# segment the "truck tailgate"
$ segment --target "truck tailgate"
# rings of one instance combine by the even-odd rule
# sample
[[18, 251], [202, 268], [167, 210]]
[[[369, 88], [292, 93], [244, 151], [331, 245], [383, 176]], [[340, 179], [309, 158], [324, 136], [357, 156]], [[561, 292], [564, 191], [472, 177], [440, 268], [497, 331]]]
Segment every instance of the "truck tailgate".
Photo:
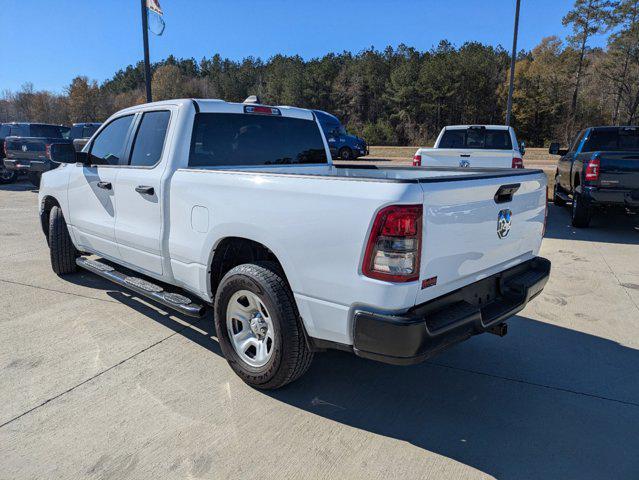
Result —
[[[46, 139], [35, 137], [8, 137], [6, 140], [6, 151], [5, 153], [8, 158], [16, 160], [46, 160]], [[57, 140], [61, 143], [65, 140]]]
[[639, 152], [603, 152], [599, 155], [601, 163], [601, 169], [599, 181], [601, 187], [634, 190], [639, 190]]
[[528, 175], [435, 183], [422, 183], [424, 208], [424, 222], [420, 272], [420, 284], [416, 300], [419, 304], [474, 282], [531, 258], [537, 254], [541, 244], [546, 205], [546, 176], [542, 173]]
[[481, 150], [432, 148], [432, 149], [420, 149], [422, 158], [421, 165], [426, 167], [431, 166], [465, 167], [484, 168], [509, 168], [512, 166], [513, 152], [510, 150]]

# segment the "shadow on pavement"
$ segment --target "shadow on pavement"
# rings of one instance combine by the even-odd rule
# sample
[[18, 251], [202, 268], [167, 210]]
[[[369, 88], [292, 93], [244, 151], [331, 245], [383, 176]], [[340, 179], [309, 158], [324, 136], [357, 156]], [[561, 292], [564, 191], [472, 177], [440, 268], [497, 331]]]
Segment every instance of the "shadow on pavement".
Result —
[[[317, 355], [308, 373], [296, 382], [280, 390], [262, 393], [289, 405], [351, 427], [410, 443], [416, 447], [453, 459], [500, 479], [546, 478], [636, 478], [639, 473], [639, 368], [639, 351], [606, 339], [522, 317], [510, 319], [511, 333], [503, 339], [488, 335], [475, 337], [420, 365], [409, 367], [395, 367], [361, 359], [345, 352], [329, 351]], [[107, 290], [108, 295], [216, 354], [221, 356], [210, 315], [200, 320], [160, 312], [104, 280], [88, 281], [90, 276], [75, 275], [76, 282]], [[365, 444], [343, 446], [352, 449], [367, 448]]]
[[595, 213], [589, 228], [576, 228], [571, 225], [570, 206], [559, 207], [549, 203], [547, 228], [545, 238], [550, 238], [596, 242], [628, 244], [639, 244], [639, 214], [626, 214], [613, 210]]
[[24, 191], [39, 192], [36, 186], [27, 181], [19, 180], [15, 182], [7, 184], [0, 184], [0, 191], [10, 191], [19, 192]]

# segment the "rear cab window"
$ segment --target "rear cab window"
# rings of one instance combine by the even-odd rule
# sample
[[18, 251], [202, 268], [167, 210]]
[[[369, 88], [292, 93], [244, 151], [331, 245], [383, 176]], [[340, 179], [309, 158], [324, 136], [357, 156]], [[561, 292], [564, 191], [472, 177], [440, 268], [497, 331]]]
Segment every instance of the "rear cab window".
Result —
[[609, 128], [593, 129], [588, 136], [581, 152], [608, 151], [639, 151], [639, 127], [622, 127], [620, 128]]
[[320, 130], [315, 121], [275, 115], [243, 114], [239, 113], [197, 113], [195, 119], [189, 161], [190, 167], [229, 166], [282, 165], [293, 164], [326, 164], [328, 160]]
[[449, 129], [445, 131], [439, 143], [438, 148], [475, 149], [508, 150], [512, 150], [513, 147], [509, 131], [505, 129], [473, 128], [465, 129]]
[[130, 166], [139, 166], [150, 167], [155, 165], [160, 161], [162, 153], [170, 117], [170, 111], [150, 111], [143, 114], [135, 139], [130, 161]]
[[55, 138], [63, 138], [63, 127], [53, 125], [31, 124], [30, 129], [29, 136], [32, 137]]

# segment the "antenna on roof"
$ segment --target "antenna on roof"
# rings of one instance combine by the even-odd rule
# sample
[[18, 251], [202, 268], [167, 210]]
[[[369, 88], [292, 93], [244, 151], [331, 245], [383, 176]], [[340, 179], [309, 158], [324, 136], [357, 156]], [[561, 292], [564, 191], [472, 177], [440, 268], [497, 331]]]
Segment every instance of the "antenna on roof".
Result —
[[260, 104], [262, 103], [260, 98], [256, 95], [251, 95], [245, 99], [243, 103], [248, 104]]

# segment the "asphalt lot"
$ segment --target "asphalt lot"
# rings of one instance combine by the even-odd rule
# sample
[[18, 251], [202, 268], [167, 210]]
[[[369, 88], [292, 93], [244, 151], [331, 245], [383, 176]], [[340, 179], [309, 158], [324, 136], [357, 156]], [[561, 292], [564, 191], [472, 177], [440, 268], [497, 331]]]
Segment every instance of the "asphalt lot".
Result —
[[457, 346], [426, 363], [412, 367], [389, 367], [335, 351], [317, 356], [309, 372], [300, 381], [270, 394], [250, 389], [233, 374], [220, 354], [210, 319], [194, 322], [149, 304], [88, 273], [60, 279], [50, 269], [47, 248], [37, 220], [37, 195], [26, 183], [0, 187], [0, 479], [239, 478], [364, 478], [368, 479], [483, 478], [515, 479], [536, 478], [639, 478], [639, 217], [609, 216], [595, 220], [591, 229], [580, 231], [570, 228], [568, 210], [551, 207], [548, 232], [541, 253], [553, 261], [552, 277], [543, 294], [509, 323], [510, 331], [504, 338], [484, 334]]

